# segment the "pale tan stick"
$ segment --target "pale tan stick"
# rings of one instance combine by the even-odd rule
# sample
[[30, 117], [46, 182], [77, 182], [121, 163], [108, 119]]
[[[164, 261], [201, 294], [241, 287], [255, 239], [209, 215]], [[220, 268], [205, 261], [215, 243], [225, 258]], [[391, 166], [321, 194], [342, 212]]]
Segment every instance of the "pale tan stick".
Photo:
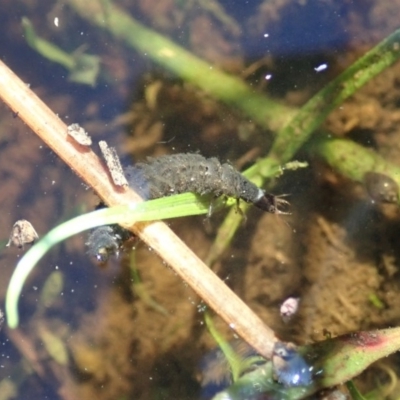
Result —
[[[230, 327], [248, 342], [252, 347], [265, 357], [270, 358], [276, 338], [274, 332], [261, 321], [244, 302], [233, 293], [162, 221], [148, 224], [138, 223], [133, 226], [124, 226], [136, 234], [162, 257], [182, 279], [186, 281], [199, 296], [228, 323]], [[127, 190], [113, 186], [105, 167], [101, 163], [98, 158], [89, 148], [82, 146], [67, 138], [67, 127], [5, 64], [0, 61], [0, 96], [9, 107], [63, 160], [89, 185], [93, 188], [104, 202], [110, 206], [140, 201], [140, 197], [131, 190]]]

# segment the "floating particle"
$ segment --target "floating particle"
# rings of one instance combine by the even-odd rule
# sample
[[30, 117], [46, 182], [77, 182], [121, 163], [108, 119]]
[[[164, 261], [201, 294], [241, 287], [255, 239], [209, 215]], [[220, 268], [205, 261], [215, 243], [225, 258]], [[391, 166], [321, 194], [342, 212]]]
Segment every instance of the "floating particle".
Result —
[[396, 182], [389, 176], [385, 174], [380, 173], [370, 171], [372, 172], [367, 172], [364, 176], [364, 182], [368, 193], [373, 200], [378, 202], [389, 203], [398, 203], [399, 199], [399, 188]]
[[112, 178], [115, 185], [120, 186], [129, 186], [125, 176], [118, 156], [115, 148], [109, 147], [105, 141], [100, 141], [99, 144], [101, 150], [104, 158], [106, 162]]
[[84, 146], [90, 146], [92, 143], [91, 137], [88, 134], [79, 124], [75, 123], [68, 126], [67, 131], [68, 135], [72, 137], [76, 142]]
[[298, 352], [293, 344], [289, 343], [276, 342], [274, 346], [272, 361], [274, 374], [277, 380], [286, 387], [307, 386], [312, 383], [312, 375], [313, 367], [308, 365], [303, 356]]
[[328, 64], [324, 63], [314, 68], [315, 71], [317, 72], [321, 72], [327, 69], [328, 68]]
[[9, 241], [6, 246], [9, 247], [11, 244], [16, 246], [21, 249], [25, 244], [33, 244], [39, 237], [37, 233], [30, 222], [26, 220], [17, 220], [13, 226], [9, 239]]
[[286, 323], [290, 321], [293, 316], [297, 313], [299, 305], [300, 299], [298, 298], [292, 297], [288, 297], [282, 304], [280, 308], [280, 314], [282, 318], [282, 320]]

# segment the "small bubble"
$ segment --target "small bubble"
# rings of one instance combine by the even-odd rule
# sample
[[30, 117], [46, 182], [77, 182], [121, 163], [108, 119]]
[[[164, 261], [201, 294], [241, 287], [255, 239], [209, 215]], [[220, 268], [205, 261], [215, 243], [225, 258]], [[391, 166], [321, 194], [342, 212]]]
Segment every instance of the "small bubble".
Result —
[[205, 312], [207, 308], [208, 307], [204, 304], [201, 304], [197, 305], [198, 312], [201, 313]]
[[320, 65], [314, 68], [314, 69], [316, 72], [320, 72], [326, 70], [328, 68], [328, 64], [324, 63]]

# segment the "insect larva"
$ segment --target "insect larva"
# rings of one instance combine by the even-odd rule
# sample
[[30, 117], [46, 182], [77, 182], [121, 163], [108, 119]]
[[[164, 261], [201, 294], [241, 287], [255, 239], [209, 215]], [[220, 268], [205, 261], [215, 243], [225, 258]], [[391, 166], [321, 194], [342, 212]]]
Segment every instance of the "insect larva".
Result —
[[125, 169], [125, 174], [130, 185], [134, 189], [145, 199], [154, 199], [181, 193], [192, 192], [201, 195], [212, 193], [217, 197], [222, 195], [246, 201], [267, 212], [279, 214], [287, 214], [281, 207], [287, 207], [287, 201], [271, 194], [265, 192], [247, 179], [228, 163], [221, 164], [217, 158], [206, 158], [198, 154], [188, 154], [167, 155], [156, 158], [149, 158], [147, 163], [140, 163]]
[[[265, 192], [247, 179], [228, 163], [221, 164], [217, 158], [206, 158], [198, 154], [186, 154], [167, 155], [156, 158], [149, 158], [147, 163], [139, 163], [124, 169], [124, 173], [130, 186], [144, 199], [154, 199], [181, 193], [192, 192], [200, 195], [213, 194], [217, 197], [224, 195], [248, 202], [265, 211], [277, 214], [288, 214], [284, 209], [289, 205], [286, 200]], [[91, 232], [87, 243], [90, 253], [102, 262], [107, 261], [109, 255], [117, 253], [122, 241], [121, 227], [117, 231], [108, 227], [103, 227]]]

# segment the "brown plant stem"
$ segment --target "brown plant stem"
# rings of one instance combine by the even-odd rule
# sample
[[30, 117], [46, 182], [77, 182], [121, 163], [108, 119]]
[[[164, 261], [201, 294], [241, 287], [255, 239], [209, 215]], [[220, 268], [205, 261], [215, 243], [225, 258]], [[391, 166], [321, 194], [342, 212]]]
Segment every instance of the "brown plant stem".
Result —
[[[256, 350], [265, 357], [270, 358], [274, 344], [277, 339], [273, 331], [262, 322], [259, 317], [218, 278], [162, 221], [151, 223], [138, 223], [132, 226], [123, 226], [136, 234], [162, 257], [183, 280], [187, 282], [198, 295]], [[131, 190], [126, 190], [113, 186], [105, 167], [91, 149], [77, 144], [67, 138], [67, 127], [5, 64], [0, 61], [0, 96], [3, 100], [13, 111], [19, 117], [76, 173], [80, 176], [85, 183], [91, 186], [105, 203], [110, 206], [141, 201], [138, 195]]]

